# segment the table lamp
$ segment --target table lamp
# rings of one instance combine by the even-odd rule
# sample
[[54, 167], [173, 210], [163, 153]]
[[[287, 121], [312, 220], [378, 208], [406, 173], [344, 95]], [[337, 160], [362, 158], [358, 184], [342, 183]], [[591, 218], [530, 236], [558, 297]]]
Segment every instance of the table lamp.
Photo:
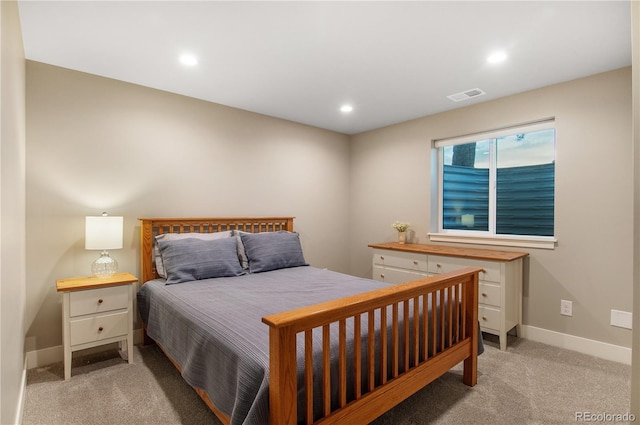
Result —
[[123, 216], [109, 216], [104, 211], [101, 216], [87, 216], [85, 224], [85, 249], [90, 250], [102, 250], [100, 257], [92, 263], [92, 275], [99, 277], [108, 277], [118, 272], [118, 265], [116, 261], [111, 258], [107, 250], [112, 249], [121, 249], [123, 246]]

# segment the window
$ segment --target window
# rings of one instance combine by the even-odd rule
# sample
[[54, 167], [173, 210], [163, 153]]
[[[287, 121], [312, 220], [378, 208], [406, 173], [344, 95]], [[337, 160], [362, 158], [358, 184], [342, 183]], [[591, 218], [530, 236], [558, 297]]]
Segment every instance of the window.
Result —
[[555, 130], [553, 121], [546, 122], [467, 137], [435, 141], [438, 155], [438, 202], [439, 208], [438, 235], [450, 235], [511, 239], [523, 238], [543, 240], [554, 237], [555, 171]]

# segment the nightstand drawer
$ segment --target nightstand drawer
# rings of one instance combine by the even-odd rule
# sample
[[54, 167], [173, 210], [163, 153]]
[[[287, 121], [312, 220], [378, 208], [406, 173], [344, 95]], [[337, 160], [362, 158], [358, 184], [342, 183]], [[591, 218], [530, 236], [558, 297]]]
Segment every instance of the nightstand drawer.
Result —
[[501, 323], [500, 314], [500, 310], [491, 307], [479, 306], [478, 311], [478, 316], [481, 328], [485, 328], [497, 331], [501, 330], [500, 329], [500, 321]]
[[501, 306], [501, 290], [500, 286], [488, 283], [479, 283], [479, 303], [482, 304], [494, 306], [500, 308]]
[[432, 255], [434, 256], [429, 256], [428, 267], [428, 271], [431, 273], [438, 274], [458, 270], [467, 267], [476, 267], [481, 268], [485, 271], [480, 272], [479, 277], [480, 280], [495, 282], [500, 282], [501, 278], [501, 271], [500, 264], [495, 262], [462, 258]]
[[127, 335], [129, 323], [128, 316], [128, 311], [113, 313], [72, 320], [70, 323], [70, 342], [72, 346], [111, 338], [120, 336]]
[[395, 254], [390, 251], [374, 251], [373, 260], [374, 264], [382, 265], [388, 267], [394, 267], [409, 270], [427, 272], [427, 256], [424, 254], [402, 252], [404, 253]]
[[90, 314], [105, 312], [115, 310], [128, 308], [130, 285], [117, 286], [90, 290], [75, 291], [70, 293], [70, 316], [73, 317]]

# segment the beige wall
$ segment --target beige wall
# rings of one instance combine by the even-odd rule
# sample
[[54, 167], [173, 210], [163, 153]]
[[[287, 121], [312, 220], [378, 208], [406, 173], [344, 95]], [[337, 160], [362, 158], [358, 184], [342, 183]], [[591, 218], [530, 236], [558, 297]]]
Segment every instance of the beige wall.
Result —
[[[350, 271], [358, 275], [371, 277], [371, 253], [366, 244], [394, 240], [394, 232], [390, 225], [396, 220], [412, 222], [417, 242], [426, 243], [432, 217], [430, 197], [431, 173], [431, 140], [487, 130], [549, 117], [556, 117], [557, 139], [556, 193], [556, 234], [559, 242], [555, 250], [530, 249], [529, 278], [524, 286], [523, 319], [525, 325], [627, 347], [631, 347], [631, 330], [609, 326], [611, 309], [632, 311], [632, 206], [631, 69], [626, 68], [407, 122], [354, 136], [351, 145], [350, 218], [351, 228]], [[573, 300], [573, 317], [560, 316], [560, 299]]]
[[111, 214], [124, 216], [125, 232], [124, 249], [111, 252], [122, 269], [139, 275], [139, 217], [294, 215], [307, 261], [315, 266], [348, 272], [348, 248], [344, 243], [348, 209], [349, 137], [344, 135], [177, 95], [39, 63], [27, 61], [27, 317], [28, 329], [26, 345], [28, 352], [61, 345], [61, 298], [55, 289], [55, 279], [90, 274], [90, 265], [99, 253], [84, 251], [84, 217], [106, 210]]
[[17, 3], [13, 1], [0, 1], [0, 209], [0, 423], [5, 424], [20, 423], [22, 413], [21, 408], [25, 385], [25, 354], [24, 348], [26, 297], [25, 264], [25, 62]]
[[[632, 247], [631, 76], [630, 67], [396, 125], [350, 137], [343, 135], [151, 89], [34, 62], [27, 62], [27, 298], [28, 352], [61, 345], [60, 302], [54, 283], [57, 278], [86, 274], [96, 254], [83, 249], [84, 216], [105, 211], [125, 217], [125, 248], [112, 253], [123, 269], [138, 273], [138, 216], [164, 216], [294, 214], [308, 261], [317, 266], [371, 277], [371, 253], [366, 244], [394, 239], [393, 220], [411, 221], [418, 242], [426, 242], [430, 224], [431, 140], [554, 116], [557, 124], [556, 226], [559, 243], [555, 250], [530, 250], [529, 277], [524, 288], [524, 324], [630, 348], [632, 331], [609, 326], [610, 309], [632, 311]], [[560, 298], [574, 301], [574, 317], [559, 316]]]

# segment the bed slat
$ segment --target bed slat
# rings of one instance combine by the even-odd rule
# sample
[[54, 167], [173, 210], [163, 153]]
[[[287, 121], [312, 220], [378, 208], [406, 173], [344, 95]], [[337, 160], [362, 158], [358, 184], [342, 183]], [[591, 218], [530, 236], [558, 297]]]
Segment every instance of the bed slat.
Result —
[[[367, 336], [368, 346], [368, 385], [369, 391], [372, 391], [375, 387], [375, 339], [371, 336], [374, 335], [375, 317], [375, 311], [368, 311], [368, 332]], [[386, 339], [381, 338], [384, 344]], [[385, 348], [386, 350], [386, 343]]]
[[339, 320], [339, 403], [340, 407], [344, 407], [346, 405], [347, 395], [347, 379], [346, 350], [347, 343], [346, 338], [346, 319]]
[[[380, 380], [382, 384], [386, 383], [388, 379], [388, 341], [387, 337], [388, 333], [387, 320], [387, 306], [380, 309], [380, 316], [381, 314], [380, 323], [381, 346], [380, 355]], [[372, 335], [375, 333], [373, 331], [369, 334], [372, 340], [373, 339]], [[372, 391], [374, 387], [370, 389]]]
[[328, 324], [323, 326], [323, 384], [323, 410], [324, 416], [328, 416], [331, 411], [331, 400], [330, 359], [330, 327]]
[[[312, 330], [305, 331], [305, 381], [306, 407], [313, 407], [313, 343]], [[306, 421], [307, 425], [311, 425], [313, 421], [313, 408], [306, 408]]]
[[419, 344], [420, 338], [419, 328], [420, 326], [420, 308], [419, 297], [415, 297], [413, 300], [413, 312], [414, 314], [412, 322], [413, 326], [413, 342], [412, 344], [414, 357], [414, 361], [413, 366], [417, 366], [420, 360], [420, 342]]
[[393, 303], [392, 306], [392, 349], [392, 377], [395, 378], [398, 376], [399, 370], [399, 307], [397, 303]]
[[354, 390], [355, 398], [358, 399], [361, 397], [362, 391], [361, 387], [362, 383], [362, 378], [361, 333], [361, 316], [354, 316], [354, 339], [353, 337], [354, 344]]

